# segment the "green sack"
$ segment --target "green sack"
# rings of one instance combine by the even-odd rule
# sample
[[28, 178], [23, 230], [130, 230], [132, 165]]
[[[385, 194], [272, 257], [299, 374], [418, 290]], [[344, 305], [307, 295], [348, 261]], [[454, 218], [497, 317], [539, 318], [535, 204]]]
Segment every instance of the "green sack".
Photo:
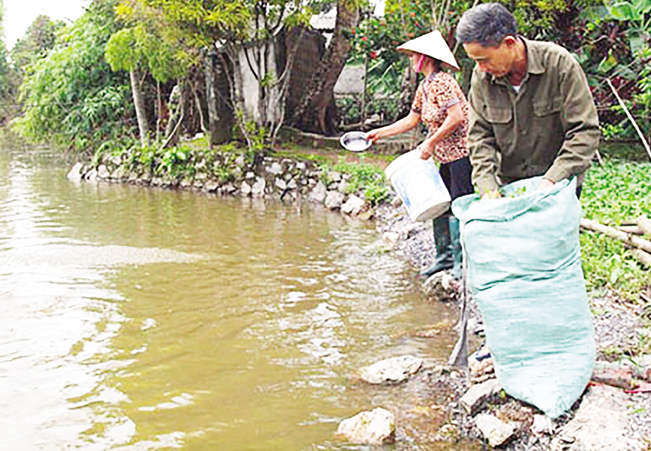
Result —
[[576, 180], [564, 180], [545, 190], [537, 190], [541, 176], [511, 183], [503, 188], [504, 198], [480, 201], [478, 194], [457, 198], [452, 205], [453, 214], [461, 221], [461, 240], [468, 267], [468, 283], [484, 319], [487, 344], [493, 357], [497, 379], [508, 394], [537, 407], [550, 417], [556, 418], [572, 406], [584, 391], [592, 375], [595, 358], [594, 330], [583, 277], [579, 239], [581, 208], [576, 195]]

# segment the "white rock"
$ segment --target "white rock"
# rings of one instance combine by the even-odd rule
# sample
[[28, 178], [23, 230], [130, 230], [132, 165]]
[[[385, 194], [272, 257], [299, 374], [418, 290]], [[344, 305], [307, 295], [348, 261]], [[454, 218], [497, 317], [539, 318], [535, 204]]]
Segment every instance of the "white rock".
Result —
[[243, 181], [241, 184], [240, 190], [242, 194], [242, 195], [247, 196], [251, 193], [251, 187], [247, 182]]
[[392, 247], [396, 246], [400, 238], [400, 234], [397, 232], [385, 232], [382, 237], [384, 242], [390, 246]]
[[128, 175], [126, 169], [122, 166], [118, 166], [115, 170], [110, 176], [111, 179], [120, 181], [125, 179]]
[[410, 376], [418, 371], [423, 366], [423, 359], [408, 355], [390, 358], [380, 361], [367, 367], [362, 368], [359, 372], [360, 377], [365, 381], [372, 384], [393, 383], [401, 382], [405, 380]]
[[573, 451], [605, 450], [612, 451], [640, 451], [649, 449], [638, 439], [625, 437], [628, 418], [628, 396], [620, 389], [605, 385], [592, 385], [584, 396], [581, 403], [572, 420], [564, 426], [553, 441], [552, 445], [562, 443], [564, 450]]
[[520, 424], [516, 422], [504, 422], [492, 415], [488, 414], [480, 414], [475, 417], [475, 424], [492, 447], [496, 447], [506, 443], [519, 429]]
[[330, 209], [333, 210], [340, 208], [344, 202], [345, 196], [344, 194], [338, 191], [328, 191], [325, 201], [325, 206]]
[[97, 182], [97, 170], [95, 169], [91, 169], [90, 171], [83, 175], [84, 179], [91, 183], [93, 182]]
[[69, 172], [67, 175], [67, 178], [72, 181], [80, 181], [82, 178], [82, 174], [81, 172], [83, 168], [83, 164], [79, 162], [77, 162]]
[[103, 164], [98, 167], [98, 178], [105, 180], [110, 178], [110, 173], [105, 165], [104, 166]]
[[203, 185], [203, 190], [208, 192], [212, 192], [216, 191], [219, 186], [219, 184], [218, 182], [214, 180], [209, 180], [211, 181], [206, 182], [204, 186]]
[[275, 185], [279, 190], [284, 191], [287, 187], [287, 183], [281, 178], [276, 178], [275, 181]]
[[364, 200], [354, 195], [350, 195], [346, 203], [341, 206], [341, 211], [344, 213], [355, 216], [359, 214], [365, 204]]
[[266, 168], [266, 171], [271, 174], [276, 175], [280, 174], [282, 171], [282, 167], [278, 162], [274, 162], [270, 167]]
[[342, 180], [342, 176], [341, 173], [335, 171], [332, 171], [328, 172], [328, 179], [332, 181], [333, 182], [338, 182]]
[[229, 194], [234, 192], [235, 190], [236, 192], [236, 187], [231, 183], [229, 181], [229, 183], [221, 187], [221, 191]]
[[320, 181], [314, 186], [314, 187], [310, 193], [309, 198], [310, 196], [310, 200], [312, 200], [316, 202], [322, 203], [326, 200], [327, 190], [324, 184]]
[[254, 196], [258, 197], [263, 195], [266, 187], [266, 182], [264, 178], [258, 177], [255, 183], [252, 187], [251, 190], [251, 194]]
[[552, 419], [546, 415], [536, 414], [533, 418], [533, 422], [530, 428], [531, 432], [536, 436], [541, 436], [545, 434], [549, 435], [553, 434], [554, 430], [554, 423]]
[[390, 412], [381, 408], [377, 408], [370, 412], [362, 412], [354, 417], [345, 420], [340, 423], [336, 434], [345, 438], [350, 442], [357, 444], [380, 445], [393, 442], [395, 433], [395, 416]]
[[489, 380], [480, 384], [472, 385], [468, 391], [464, 394], [460, 400], [461, 405], [465, 408], [468, 413], [472, 414], [489, 398], [499, 393], [501, 386], [497, 380], [498, 379], [489, 379]]
[[439, 271], [428, 278], [423, 285], [423, 291], [427, 297], [437, 299], [442, 301], [452, 299], [457, 295], [457, 286], [458, 284], [450, 273], [446, 271]]

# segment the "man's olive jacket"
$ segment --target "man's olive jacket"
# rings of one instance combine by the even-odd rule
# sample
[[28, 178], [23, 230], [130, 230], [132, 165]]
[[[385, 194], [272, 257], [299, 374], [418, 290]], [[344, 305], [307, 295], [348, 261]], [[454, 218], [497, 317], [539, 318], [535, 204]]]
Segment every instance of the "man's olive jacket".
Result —
[[589, 166], [598, 146], [600, 134], [597, 112], [585, 75], [576, 59], [565, 49], [555, 44], [528, 40], [520, 37], [526, 45], [528, 68], [518, 94], [505, 77], [497, 78], [474, 67], [469, 98], [470, 105], [469, 144], [473, 173], [473, 182], [481, 194], [498, 188], [500, 184], [540, 175], [554, 182], [573, 176], [579, 176], [579, 184]]

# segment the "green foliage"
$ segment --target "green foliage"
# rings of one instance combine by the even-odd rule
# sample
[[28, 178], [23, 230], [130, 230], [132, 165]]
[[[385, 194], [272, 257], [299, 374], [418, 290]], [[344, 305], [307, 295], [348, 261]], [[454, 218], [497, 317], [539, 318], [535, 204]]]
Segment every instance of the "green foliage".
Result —
[[646, 0], [627, 0], [623, 1], [605, 2], [605, 6], [598, 4], [592, 4], [578, 15], [567, 21], [568, 26], [556, 28], [567, 30], [566, 34], [561, 36], [570, 43], [566, 46], [575, 52], [587, 75], [598, 107], [602, 126], [606, 132], [604, 136], [607, 140], [639, 140], [637, 133], [604, 78], [609, 79], [646, 136], [651, 132], [651, 88], [650, 84], [651, 38], [649, 31], [651, 27], [651, 4]]
[[163, 150], [158, 168], [159, 172], [167, 174], [173, 177], [177, 176], [179, 172], [179, 168], [185, 169], [184, 166], [189, 159], [190, 149], [183, 146], [175, 146]]
[[131, 71], [141, 66], [147, 68], [155, 80], [162, 82], [183, 77], [193, 62], [193, 58], [178, 40], [178, 32], [160, 12], [153, 8], [147, 7], [142, 1], [121, 0], [116, 9], [120, 18], [132, 25], [115, 33], [109, 40], [106, 47], [106, 59], [113, 69]]
[[[381, 113], [388, 122], [398, 119], [400, 104], [394, 100], [401, 94], [403, 75], [408, 66], [408, 60], [395, 50], [397, 46], [410, 39], [431, 31], [434, 24], [429, 3], [415, 0], [395, 0], [387, 2], [384, 17], [367, 16], [352, 32], [351, 41], [352, 48], [349, 58], [349, 64], [368, 64], [367, 100], [366, 109], [367, 114]], [[351, 122], [361, 119], [358, 101], [348, 101], [343, 115]], [[389, 100], [382, 102], [383, 97]]]
[[239, 0], [141, 0], [146, 5], [158, 9], [163, 12], [169, 22], [183, 30], [183, 38], [190, 47], [198, 48], [211, 47], [217, 40], [242, 36], [248, 28], [251, 15], [245, 1]]
[[237, 158], [244, 152], [233, 143], [226, 144], [214, 150], [210, 150], [194, 141], [190, 142], [184, 142], [174, 147], [162, 148], [158, 145], [147, 145], [143, 147], [137, 142], [133, 141], [120, 148], [116, 147], [116, 143], [100, 148], [93, 158], [93, 164], [97, 165], [103, 161], [113, 165], [119, 165], [129, 171], [137, 174], [161, 177], [171, 184], [176, 184], [184, 178], [192, 178], [199, 172], [219, 179], [222, 183], [233, 180], [235, 176]]
[[255, 121], [246, 119], [242, 110], [237, 110], [235, 113], [240, 132], [243, 134], [247, 144], [247, 157], [250, 164], [253, 164], [256, 155], [265, 153], [268, 150], [270, 138], [268, 131], [265, 127], [258, 125]]
[[540, 0], [533, 2], [526, 0], [500, 0], [499, 3], [501, 3], [511, 11], [518, 23], [518, 31], [525, 36], [532, 39], [547, 40], [554, 40], [557, 32], [554, 26], [559, 15], [569, 10], [574, 4], [579, 2], [568, 0]]
[[388, 198], [389, 195], [383, 171], [376, 166], [362, 162], [360, 163], [350, 163], [340, 160], [334, 167], [335, 171], [351, 175], [347, 182], [347, 193], [352, 193], [363, 192], [365, 199], [375, 205]]
[[[4, 121], [7, 117], [11, 115], [11, 110], [9, 106], [13, 101], [14, 93], [16, 84], [14, 74], [9, 62], [8, 54], [4, 40], [0, 40], [0, 121]], [[4, 11], [3, 0], [0, 0], [0, 34], [2, 33], [4, 24]]]
[[26, 68], [32, 64], [37, 60], [45, 56], [49, 50], [53, 48], [56, 42], [56, 33], [66, 25], [61, 21], [53, 21], [48, 17], [44, 15], [39, 15], [29, 27], [22, 38], [17, 41], [11, 51], [11, 59], [14, 67], [22, 77]]
[[24, 103], [22, 116], [14, 121], [15, 129], [26, 138], [40, 142], [47, 142], [81, 151], [97, 148], [103, 141], [119, 139], [129, 135], [133, 128], [129, 115], [130, 95], [128, 81], [123, 74], [113, 73], [104, 59], [104, 47], [109, 38], [117, 29], [113, 8], [115, 1], [93, 2], [84, 15], [69, 28], [64, 30], [54, 48], [28, 68], [26, 77], [20, 88], [20, 98]]
[[[581, 199], [585, 217], [599, 222], [616, 226], [628, 221], [632, 221], [641, 215], [651, 216], [651, 206], [648, 201], [651, 190], [651, 163], [633, 163], [614, 160], [607, 160], [603, 166], [593, 168], [589, 171], [585, 182]], [[600, 234], [587, 232], [581, 234], [584, 271], [589, 289], [594, 290], [606, 289], [615, 291], [629, 301], [635, 301], [643, 289], [651, 290], [651, 280], [648, 273], [626, 249], [623, 243]]]
[[4, 119], [12, 113], [8, 107], [12, 103], [13, 103], [15, 87], [14, 74], [8, 60], [8, 53], [3, 41], [0, 41], [0, 102], [2, 102], [2, 106], [0, 106], [0, 119]]

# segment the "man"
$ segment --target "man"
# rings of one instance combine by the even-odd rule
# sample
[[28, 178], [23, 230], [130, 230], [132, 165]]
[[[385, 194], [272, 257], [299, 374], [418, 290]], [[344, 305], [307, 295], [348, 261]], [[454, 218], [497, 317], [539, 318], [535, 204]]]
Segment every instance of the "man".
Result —
[[499, 185], [534, 176], [544, 176], [539, 189], [544, 189], [563, 179], [576, 175], [579, 187], [597, 149], [600, 133], [596, 108], [584, 73], [575, 58], [566, 50], [555, 44], [529, 40], [518, 35], [516, 21], [505, 7], [498, 3], [480, 4], [465, 12], [457, 27], [456, 35], [469, 57], [477, 63], [473, 73], [469, 96], [470, 110], [469, 139], [470, 157], [473, 168], [473, 181], [483, 198], [499, 198]]

